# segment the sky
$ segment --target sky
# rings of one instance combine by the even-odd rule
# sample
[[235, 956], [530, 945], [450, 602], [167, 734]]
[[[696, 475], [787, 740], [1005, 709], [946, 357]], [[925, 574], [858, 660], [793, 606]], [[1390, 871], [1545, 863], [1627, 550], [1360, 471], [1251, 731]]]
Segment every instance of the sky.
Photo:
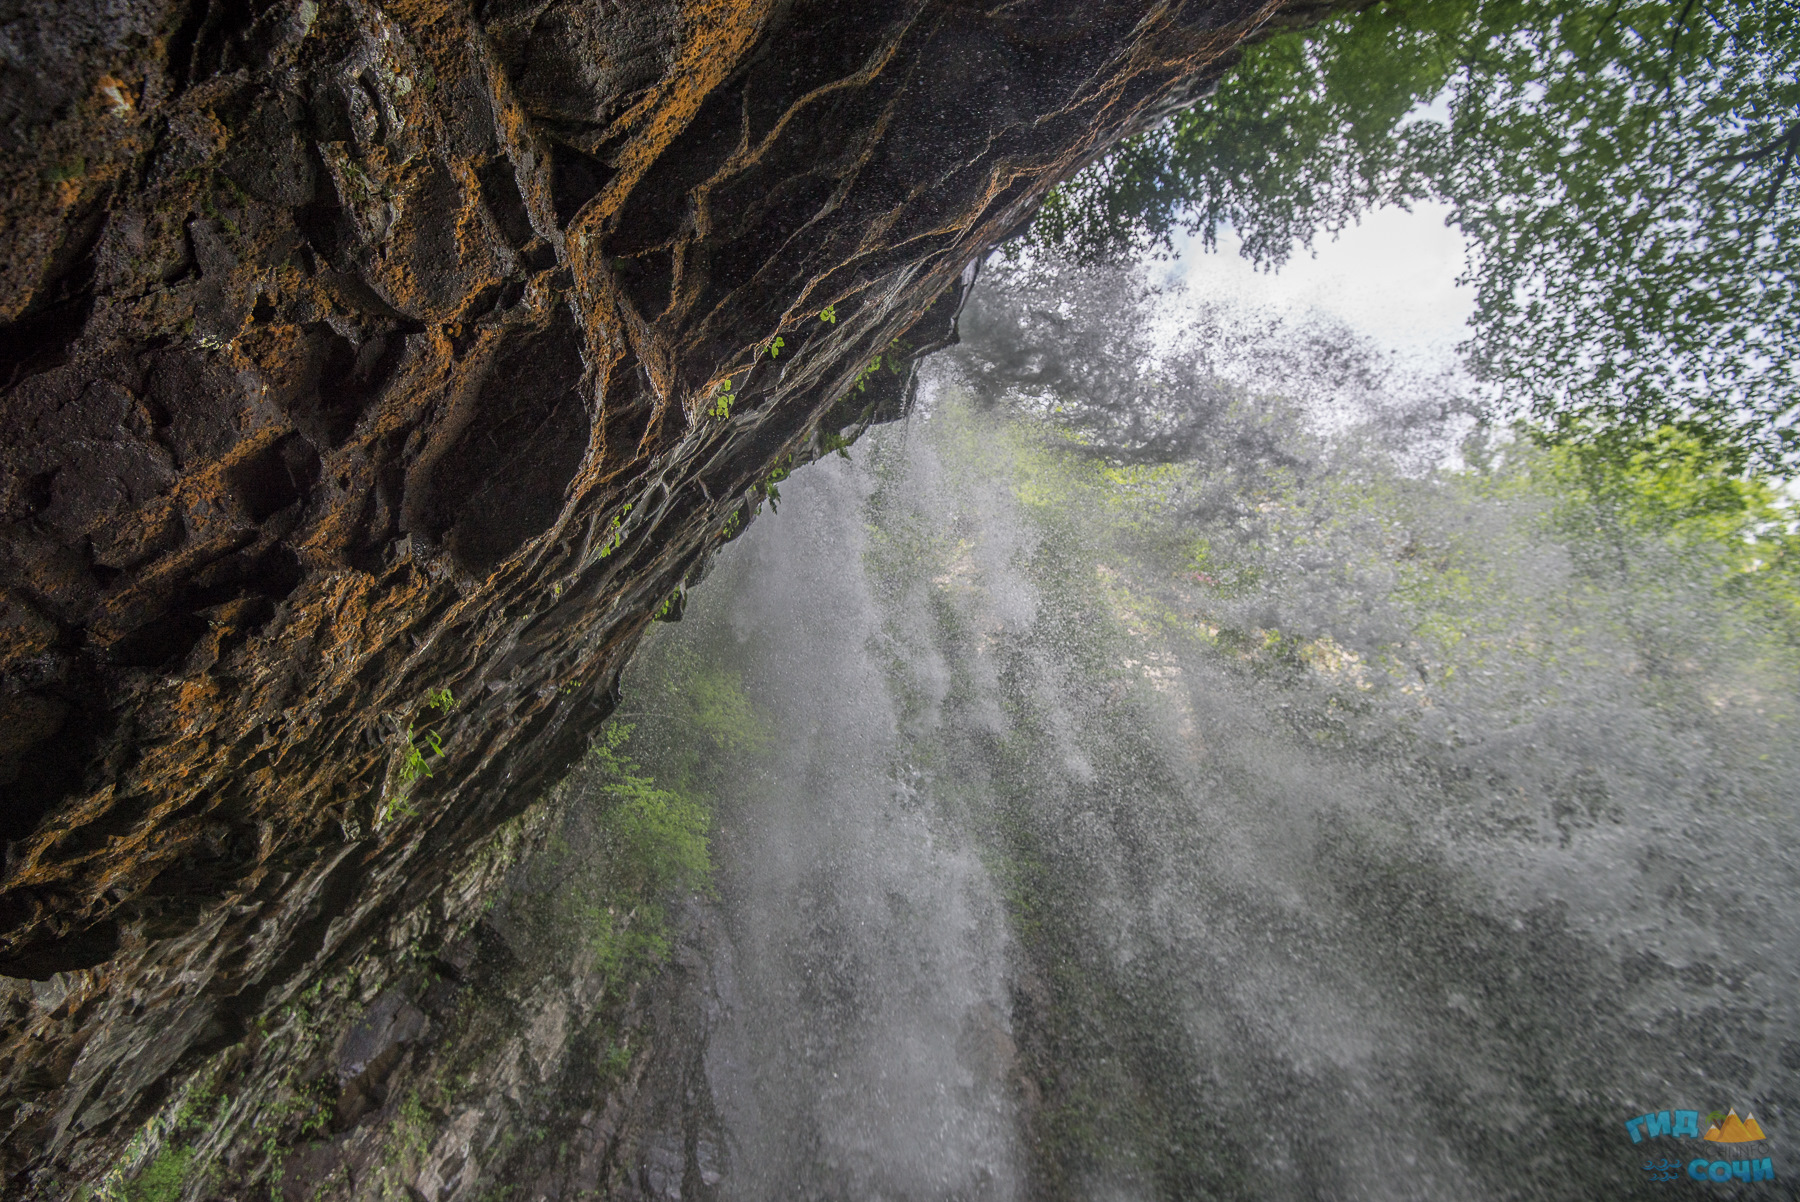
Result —
[[1466, 266], [1467, 244], [1461, 232], [1444, 224], [1446, 206], [1422, 202], [1409, 212], [1388, 206], [1375, 211], [1334, 239], [1320, 237], [1311, 255], [1299, 250], [1278, 273], [1262, 273], [1238, 254], [1239, 240], [1228, 231], [1221, 234], [1218, 253], [1205, 253], [1196, 237], [1177, 239], [1178, 258], [1163, 264], [1171, 283], [1182, 282], [1196, 299], [1225, 297], [1258, 306], [1270, 306], [1299, 316], [1312, 309], [1343, 321], [1388, 348], [1404, 354], [1435, 358], [1449, 355], [1466, 334], [1466, 322], [1473, 309], [1473, 292], [1454, 283]]

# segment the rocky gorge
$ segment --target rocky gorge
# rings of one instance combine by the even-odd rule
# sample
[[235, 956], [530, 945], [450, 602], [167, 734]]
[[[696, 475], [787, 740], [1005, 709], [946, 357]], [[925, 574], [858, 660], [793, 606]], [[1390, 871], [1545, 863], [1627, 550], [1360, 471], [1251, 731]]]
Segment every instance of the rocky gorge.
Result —
[[[949, 342], [970, 266], [1029, 218], [1048, 190], [1112, 142], [1201, 94], [1244, 40], [1333, 7], [1265, 0], [802, 3], [780, 0], [393, 0], [127, 0], [8, 4], [0, 24], [0, 205], [10, 251], [0, 274], [0, 805], [6, 852], [0, 887], [0, 1173], [9, 1197], [118, 1196], [170, 1131], [209, 1116], [188, 1197], [376, 1186], [430, 1199], [478, 1196], [469, 1133], [388, 1085], [415, 1060], [489, 1050], [495, 1035], [460, 998], [476, 962], [507, 944], [489, 910], [521, 849], [559, 829], [549, 794], [617, 703], [617, 680], [653, 617], [675, 618], [721, 543], [741, 532], [779, 477], [906, 408], [917, 358]], [[555, 1113], [583, 1134], [512, 1178], [540, 1198], [656, 1189], [648, 1176], [608, 1177], [633, 1129], [627, 1099], [681, 1097], [682, 1053], [642, 1054]], [[541, 981], [531, 1083], [494, 1086], [544, 1100], [563, 1057], [584, 1054], [552, 1016], [593, 1002], [581, 967]], [[617, 1003], [621, 1024], [691, 987], [677, 971]], [[696, 1135], [657, 1180], [706, 1184]], [[369, 1176], [370, 1156], [417, 1144], [405, 1179]], [[323, 1131], [331, 1148], [305, 1164], [290, 1150]]]

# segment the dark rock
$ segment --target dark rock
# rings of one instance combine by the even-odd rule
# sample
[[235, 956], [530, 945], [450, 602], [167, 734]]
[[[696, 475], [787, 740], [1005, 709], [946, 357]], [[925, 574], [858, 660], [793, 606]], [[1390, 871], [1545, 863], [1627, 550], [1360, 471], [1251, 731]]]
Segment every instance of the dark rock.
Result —
[[48, 980], [56, 974], [90, 968], [104, 962], [117, 953], [120, 943], [120, 931], [117, 923], [103, 922], [53, 941], [38, 944], [23, 954], [0, 961], [0, 975], [40, 981]]

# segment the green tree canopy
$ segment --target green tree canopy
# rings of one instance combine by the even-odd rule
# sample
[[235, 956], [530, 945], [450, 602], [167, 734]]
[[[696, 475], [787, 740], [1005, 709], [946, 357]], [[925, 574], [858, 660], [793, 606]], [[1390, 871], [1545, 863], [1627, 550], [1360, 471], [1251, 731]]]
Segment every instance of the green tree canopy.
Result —
[[1375, 205], [1441, 200], [1475, 247], [1467, 280], [1477, 296], [1468, 361], [1513, 412], [1529, 412], [1562, 439], [1678, 427], [1737, 464], [1791, 473], [1800, 466], [1797, 263], [1800, 252], [1800, 4], [1792, 0], [1391, 0], [1303, 32], [1280, 35], [1250, 48], [1212, 96], [1160, 127], [1123, 144], [1050, 198], [1027, 241], [1083, 263], [1170, 248], [1176, 231], [1198, 234], [1210, 248], [1226, 226], [1242, 236], [1243, 254], [1270, 268], [1321, 232], [1336, 233]]

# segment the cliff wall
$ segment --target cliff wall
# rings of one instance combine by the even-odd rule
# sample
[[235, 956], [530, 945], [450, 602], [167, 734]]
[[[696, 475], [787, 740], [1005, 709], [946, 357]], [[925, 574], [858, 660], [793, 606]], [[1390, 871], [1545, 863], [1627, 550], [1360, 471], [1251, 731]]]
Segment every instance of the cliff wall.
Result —
[[7, 3], [0, 24], [0, 204], [9, 249], [0, 275], [0, 975], [0, 1165], [10, 1193], [57, 1192], [98, 1172], [187, 1070], [248, 1038], [324, 971], [349, 963], [443, 893], [475, 849], [562, 774], [612, 705], [619, 671], [654, 613], [674, 617], [712, 550], [748, 522], [771, 474], [823, 452], [903, 403], [912, 358], [949, 338], [964, 268], [1028, 217], [1044, 192], [1115, 138], [1196, 95], [1245, 37], [1316, 9], [1270, 0], [868, 0], [533, 0], [247, 3], [224, 0]]

